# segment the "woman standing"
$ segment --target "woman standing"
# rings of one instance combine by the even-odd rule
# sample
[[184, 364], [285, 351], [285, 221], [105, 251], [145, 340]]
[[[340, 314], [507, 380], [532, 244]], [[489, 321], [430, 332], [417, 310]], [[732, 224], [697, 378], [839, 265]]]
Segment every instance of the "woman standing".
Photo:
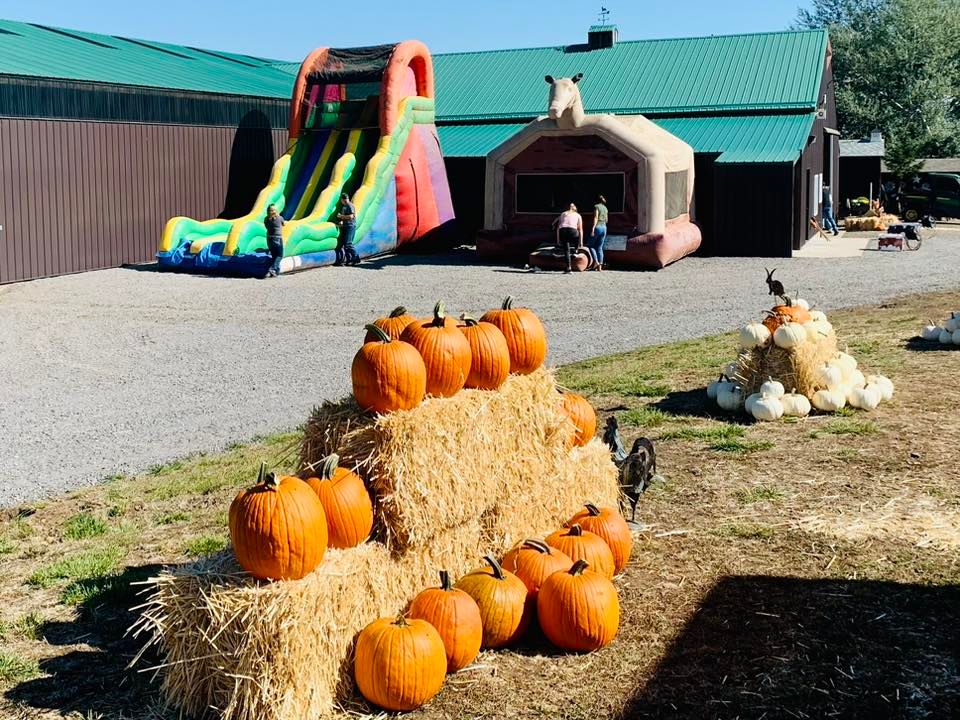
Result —
[[284, 223], [284, 219], [278, 212], [274, 204], [270, 204], [267, 209], [267, 213], [264, 222], [266, 229], [268, 250], [272, 258], [272, 262], [267, 274], [270, 277], [275, 277], [279, 274], [280, 266], [283, 255], [283, 247], [282, 228]]
[[594, 207], [594, 214], [593, 225], [591, 233], [591, 241], [589, 247], [592, 263], [587, 269], [602, 270], [604, 261], [603, 248], [607, 234], [607, 225], [609, 212], [606, 203], [606, 198], [602, 195], [597, 195], [597, 202]]
[[570, 203], [569, 208], [560, 215], [557, 225], [557, 246], [565, 249], [567, 269], [563, 272], [568, 273], [572, 272], [572, 253], [575, 248], [580, 248], [584, 246], [583, 225], [582, 219], [575, 204]]

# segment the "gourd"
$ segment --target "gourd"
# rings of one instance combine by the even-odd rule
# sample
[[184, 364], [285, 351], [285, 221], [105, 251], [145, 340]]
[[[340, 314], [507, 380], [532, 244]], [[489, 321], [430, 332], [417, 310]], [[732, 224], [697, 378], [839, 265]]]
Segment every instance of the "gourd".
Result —
[[843, 381], [842, 368], [828, 364], [817, 370], [816, 377], [817, 384], [827, 389], [837, 388]]
[[822, 338], [830, 335], [833, 331], [833, 327], [829, 322], [823, 321], [812, 321], [805, 324], [804, 326], [807, 332], [808, 340], [812, 342], [819, 342]]
[[599, 507], [591, 503], [586, 503], [583, 510], [577, 513], [565, 523], [565, 527], [571, 527], [575, 524], [579, 524], [583, 530], [591, 532], [599, 536], [609, 547], [613, 555], [615, 575], [621, 573], [628, 563], [633, 545], [633, 538], [630, 529], [625, 520], [617, 509], [610, 507]]
[[939, 339], [940, 333], [943, 328], [933, 324], [924, 326], [921, 331], [921, 336], [923, 340], [930, 341], [936, 341]]
[[803, 324], [811, 320], [810, 312], [794, 305], [778, 305], [769, 310], [763, 323], [771, 332], [775, 332], [782, 324], [792, 323]]
[[740, 330], [740, 346], [745, 349], [750, 349], [756, 347], [765, 345], [769, 340], [771, 336], [770, 330], [760, 322], [753, 321]]
[[472, 354], [470, 343], [457, 326], [456, 322], [446, 316], [443, 301], [436, 303], [432, 319], [426, 321], [416, 320], [408, 325], [401, 334], [401, 340], [410, 344], [418, 351], [422, 358], [426, 369], [426, 394], [438, 397], [449, 397], [454, 395], [464, 387], [471, 368]]
[[568, 570], [574, 561], [558, 549], [550, 546], [540, 540], [532, 539], [527, 539], [507, 552], [501, 563], [503, 568], [515, 574], [526, 586], [529, 600], [534, 601], [539, 590], [546, 578], [558, 571]]
[[735, 384], [727, 380], [725, 380], [722, 374], [719, 379], [708, 384], [706, 392], [709, 399], [716, 400], [720, 390], [730, 390]]
[[717, 396], [717, 403], [720, 408], [729, 412], [734, 412], [740, 409], [743, 405], [744, 400], [742, 388], [734, 384], [731, 388], [719, 390]]
[[752, 406], [751, 413], [754, 418], [760, 421], [773, 421], [778, 419], [783, 416], [784, 410], [781, 401], [776, 397], [761, 394], [761, 397], [756, 400]]
[[887, 401], [891, 400], [894, 394], [894, 383], [888, 378], [881, 375], [871, 375], [866, 378], [867, 385], [874, 384], [881, 390], [881, 396], [883, 401]]
[[498, 326], [506, 339], [510, 356], [510, 373], [529, 374], [542, 366], [547, 354], [547, 342], [545, 330], [538, 316], [527, 308], [513, 308], [513, 298], [508, 296], [504, 301], [500, 309], [487, 311], [480, 319]]
[[945, 328], [940, 331], [938, 339], [940, 344], [952, 344], [953, 340], [952, 332]]
[[952, 333], [952, 343], [955, 345], [960, 345], [960, 328]]
[[361, 694], [371, 703], [390, 711], [410, 711], [422, 706], [439, 692], [445, 680], [447, 661], [443, 640], [437, 630], [428, 621], [416, 618], [406, 619], [402, 616], [397, 618], [381, 618], [366, 626], [357, 637], [354, 656], [354, 677]]
[[828, 319], [825, 313], [819, 310], [810, 310], [809, 313], [811, 321], [816, 322], [827, 322]]
[[778, 398], [782, 397], [785, 393], [785, 389], [782, 383], [772, 378], [770, 378], [760, 386], [760, 394], [771, 397]]
[[846, 384], [847, 384], [854, 388], [861, 388], [865, 386], [866, 382], [864, 374], [858, 369], [853, 369], [847, 376], [845, 380]]
[[323, 507], [327, 523], [329, 547], [338, 548], [354, 547], [364, 542], [369, 536], [373, 526], [373, 507], [369, 494], [361, 477], [347, 468], [338, 466], [340, 456], [332, 454], [322, 461], [320, 476], [308, 478], [305, 483], [315, 492]]
[[568, 571], [555, 573], [545, 581], [537, 598], [537, 607], [540, 624], [545, 636], [556, 646], [568, 650], [586, 652], [594, 651], [610, 643], [615, 637], [619, 627], [620, 611], [616, 589], [609, 579], [590, 569], [587, 562], [578, 559]]
[[780, 399], [783, 409], [784, 416], [793, 417], [805, 417], [811, 412], [811, 404], [809, 399], [805, 396], [795, 392], [786, 394]]
[[515, 642], [525, 631], [530, 621], [530, 609], [527, 603], [527, 587], [516, 575], [502, 568], [492, 556], [488, 555], [483, 558], [488, 566], [476, 569], [461, 578], [455, 586], [470, 595], [478, 606], [483, 626], [482, 647], [492, 648], [505, 646]]
[[851, 389], [848, 394], [848, 403], [853, 407], [869, 411], [875, 409], [879, 404], [881, 400], [881, 394], [879, 389], [875, 384], [868, 387], [855, 387]]
[[547, 544], [558, 549], [574, 561], [582, 559], [589, 563], [593, 569], [608, 578], [612, 579], [615, 572], [615, 564], [613, 554], [610, 548], [604, 540], [594, 533], [583, 529], [578, 523], [571, 526], [557, 531], [545, 538]]
[[[397, 340], [408, 325], [415, 320], [414, 316], [408, 314], [406, 308], [402, 306], [397, 306], [389, 315], [374, 320], [372, 324], [380, 328], [392, 339]], [[364, 343], [374, 341], [380, 339], [377, 335], [368, 330], [364, 338]]]
[[747, 413], [752, 416], [753, 414], [753, 407], [757, 400], [759, 400], [762, 396], [759, 392], [748, 395], [744, 402], [744, 408]]
[[230, 534], [235, 554], [240, 566], [254, 577], [263, 580], [300, 579], [315, 569], [324, 556], [327, 546], [327, 526], [323, 506], [312, 489], [301, 479], [291, 476], [277, 476], [273, 473], [266, 473], [266, 466], [262, 462], [257, 483], [254, 487], [240, 491], [231, 504], [228, 519]]
[[486, 390], [494, 390], [500, 387], [507, 378], [510, 371], [510, 355], [506, 340], [499, 328], [488, 322], [480, 322], [466, 315], [462, 315], [459, 328], [469, 343], [471, 354], [470, 370], [465, 382], [465, 387]]
[[819, 410], [825, 412], [835, 412], [846, 406], [846, 397], [844, 391], [835, 389], [826, 389], [815, 392], [812, 399], [812, 405]]
[[838, 351], [835, 360], [846, 366], [851, 370], [857, 369], [858, 364], [855, 358], [851, 355], [842, 351]]
[[779, 326], [774, 333], [774, 343], [779, 347], [786, 349], [796, 347], [807, 341], [807, 332], [803, 325], [793, 322], [789, 322]]
[[426, 386], [426, 370], [424, 362], [417, 349], [405, 342], [391, 339], [381, 328], [368, 324], [367, 329], [379, 339], [364, 344], [354, 358], [351, 370], [354, 397], [361, 408], [379, 413], [386, 413], [416, 407], [424, 398]]
[[591, 404], [581, 395], [570, 392], [562, 393], [561, 411], [572, 421], [575, 429], [570, 442], [570, 446], [584, 446], [593, 438], [596, 432], [597, 422], [596, 413]]
[[953, 333], [960, 329], [960, 319], [955, 314], [951, 314], [951, 316], [944, 324], [943, 328], [949, 332]]
[[448, 571], [444, 570], [440, 572], [440, 587], [424, 589], [414, 598], [407, 613], [409, 617], [423, 620], [431, 624], [440, 635], [446, 654], [446, 671], [452, 673], [472, 663], [477, 656], [481, 647], [483, 631], [482, 621], [479, 609], [473, 598], [462, 590], [454, 587]]

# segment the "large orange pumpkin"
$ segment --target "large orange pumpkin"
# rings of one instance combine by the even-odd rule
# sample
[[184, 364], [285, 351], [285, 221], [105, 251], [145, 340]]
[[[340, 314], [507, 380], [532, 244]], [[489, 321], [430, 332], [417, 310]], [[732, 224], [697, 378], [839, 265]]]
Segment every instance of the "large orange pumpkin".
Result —
[[441, 688], [445, 679], [447, 664], [443, 641], [435, 628], [425, 620], [400, 618], [379, 618], [359, 632], [355, 647], [354, 675], [358, 689], [369, 702], [390, 711], [409, 711], [419, 707], [434, 697]]
[[483, 636], [483, 626], [479, 608], [473, 598], [464, 591], [453, 586], [448, 571], [440, 571], [441, 584], [439, 588], [429, 588], [419, 593], [411, 603], [408, 613], [409, 617], [421, 619], [430, 623], [439, 633], [444, 645], [447, 659], [447, 672], [454, 672], [470, 664], [478, 656]]
[[533, 539], [527, 539], [510, 550], [504, 557], [502, 563], [503, 567], [516, 575], [526, 586], [529, 600], [534, 601], [538, 592], [545, 579], [555, 572], [569, 569], [573, 562], [567, 555], [539, 540]]
[[546, 537], [547, 544], [558, 549], [573, 560], [585, 560], [596, 571], [608, 578], [612, 579], [615, 571], [615, 566], [613, 554], [606, 542], [597, 535], [592, 532], [584, 530], [579, 524], [573, 524], [571, 527], [559, 530]]
[[480, 322], [464, 314], [458, 327], [469, 342], [472, 356], [470, 371], [465, 384], [466, 387], [488, 390], [494, 390], [500, 387], [509, 375], [510, 369], [510, 354], [505, 337], [498, 327], [488, 322]]
[[584, 446], [593, 438], [596, 432], [597, 423], [596, 412], [590, 403], [582, 396], [576, 393], [566, 392], [562, 394], [562, 411], [574, 423], [574, 433], [570, 441], [571, 446]]
[[354, 396], [361, 409], [384, 413], [416, 407], [424, 398], [426, 387], [426, 369], [422, 358], [416, 348], [400, 340], [393, 340], [381, 329], [373, 325], [366, 325], [367, 330], [375, 335], [379, 340], [365, 343], [354, 357], [351, 371]]
[[802, 324], [810, 322], [812, 318], [809, 311], [800, 306], [793, 305], [788, 302], [787, 304], [777, 305], [767, 312], [767, 316], [762, 323], [773, 333], [783, 324], [790, 322], [794, 322]]
[[317, 495], [323, 505], [327, 521], [329, 546], [335, 548], [347, 548], [356, 546], [362, 543], [369, 537], [373, 524], [373, 508], [369, 494], [361, 477], [347, 468], [338, 466], [339, 456], [333, 454], [323, 460], [320, 476], [308, 478], [306, 482]]
[[506, 646], [516, 641], [525, 631], [529, 623], [530, 613], [527, 601], [527, 589], [522, 580], [512, 573], [503, 569], [493, 557], [488, 555], [483, 558], [488, 566], [476, 569], [464, 576], [456, 583], [456, 587], [470, 595], [476, 603], [480, 611], [483, 628], [482, 646], [489, 648]]
[[555, 573], [545, 580], [538, 596], [537, 606], [540, 625], [546, 637], [555, 645], [563, 649], [585, 652], [594, 651], [610, 643], [618, 631], [620, 617], [618, 596], [615, 588], [608, 578], [589, 569], [585, 561], [578, 559], [568, 571]]
[[[372, 324], [382, 329], [393, 340], [399, 339], [405, 327], [417, 318], [407, 313], [406, 307], [398, 306], [387, 316], [376, 319]], [[375, 333], [368, 331], [364, 339], [364, 343], [375, 341], [380, 339]]]
[[265, 465], [261, 464], [259, 480], [254, 487], [240, 492], [232, 502], [229, 511], [229, 528], [234, 551], [241, 567], [258, 579], [300, 579], [312, 571], [321, 561], [327, 547], [327, 526], [323, 506], [311, 488], [299, 478], [290, 476], [277, 477], [274, 473], [265, 473]]
[[401, 340], [414, 346], [422, 357], [426, 370], [426, 394], [438, 397], [451, 397], [463, 388], [470, 372], [472, 357], [470, 344], [457, 327], [456, 321], [445, 316], [444, 303], [438, 302], [434, 309], [433, 318], [427, 321], [417, 320], [409, 324], [401, 335]]
[[584, 509], [575, 514], [565, 525], [569, 527], [578, 523], [584, 530], [589, 531], [597, 535], [606, 542], [613, 555], [615, 575], [621, 573], [628, 563], [633, 544], [632, 534], [625, 520], [617, 509], [609, 507], [601, 508], [588, 502]]
[[529, 374], [542, 366], [547, 354], [547, 342], [545, 330], [538, 316], [527, 308], [514, 308], [512, 297], [507, 296], [500, 309], [487, 311], [480, 319], [497, 326], [505, 336], [510, 354], [510, 373]]

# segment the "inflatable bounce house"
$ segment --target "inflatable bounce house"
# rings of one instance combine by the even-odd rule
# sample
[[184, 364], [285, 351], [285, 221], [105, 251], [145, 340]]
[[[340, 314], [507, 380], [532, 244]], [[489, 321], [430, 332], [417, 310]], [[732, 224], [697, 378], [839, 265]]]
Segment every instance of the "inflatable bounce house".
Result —
[[354, 244], [361, 257], [375, 256], [441, 232], [453, 219], [452, 203], [434, 120], [434, 77], [431, 57], [425, 45], [415, 40], [398, 44], [354, 49], [317, 48], [302, 63], [294, 87], [290, 112], [288, 149], [275, 163], [268, 185], [261, 191], [252, 210], [241, 218], [198, 221], [183, 217], [171, 218], [165, 227], [157, 257], [160, 267], [255, 276], [264, 276], [272, 261], [267, 249], [264, 221], [268, 205], [274, 204], [286, 221], [283, 229], [284, 251], [280, 272], [334, 263], [339, 230], [334, 221], [342, 191], [350, 194], [356, 207], [357, 225]]
[[[554, 219], [573, 202], [584, 217], [584, 233], [589, 235], [596, 195], [605, 195], [609, 211], [608, 236], [604, 248], [606, 260], [619, 266], [658, 269], [695, 251], [701, 243], [701, 231], [690, 219], [694, 180], [694, 154], [691, 147], [644, 117], [585, 113], [578, 86], [582, 74], [571, 78], [545, 78], [550, 85], [549, 114], [534, 121], [490, 152], [487, 158], [484, 227], [476, 240], [479, 257], [529, 263], [535, 267], [558, 269], [567, 267], [564, 254], [555, 247]], [[578, 255], [573, 269], [586, 269], [587, 257]]]

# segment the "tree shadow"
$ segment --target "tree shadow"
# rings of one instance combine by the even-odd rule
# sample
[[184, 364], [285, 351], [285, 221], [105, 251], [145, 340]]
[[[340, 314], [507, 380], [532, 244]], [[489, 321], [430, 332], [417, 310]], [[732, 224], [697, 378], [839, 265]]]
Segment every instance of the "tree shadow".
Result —
[[161, 565], [151, 564], [128, 568], [116, 576], [78, 581], [69, 590], [86, 599], [77, 606], [77, 619], [67, 622], [52, 621], [42, 624], [38, 634], [50, 645], [61, 647], [84, 645], [40, 662], [42, 677], [20, 683], [7, 691], [5, 696], [10, 701], [41, 710], [52, 710], [64, 715], [74, 712], [90, 717], [119, 713], [126, 717], [135, 717], [143, 710], [147, 697], [156, 693], [156, 688], [150, 688], [150, 675], [129, 670], [127, 666], [142, 646], [142, 641], [124, 635], [138, 615], [129, 609], [143, 602], [144, 585], [137, 585], [160, 572]]
[[258, 110], [251, 110], [241, 118], [233, 139], [229, 164], [227, 187], [222, 210], [218, 217], [230, 219], [242, 216], [251, 210], [260, 191], [267, 185], [276, 157], [270, 120], [266, 114]]
[[716, 584], [659, 663], [651, 679], [639, 688], [617, 716], [623, 720], [636, 718], [831, 717], [853, 718], [960, 717], [960, 652], [960, 586], [939, 586], [872, 581], [812, 580], [783, 577], [734, 576], [723, 578]]

